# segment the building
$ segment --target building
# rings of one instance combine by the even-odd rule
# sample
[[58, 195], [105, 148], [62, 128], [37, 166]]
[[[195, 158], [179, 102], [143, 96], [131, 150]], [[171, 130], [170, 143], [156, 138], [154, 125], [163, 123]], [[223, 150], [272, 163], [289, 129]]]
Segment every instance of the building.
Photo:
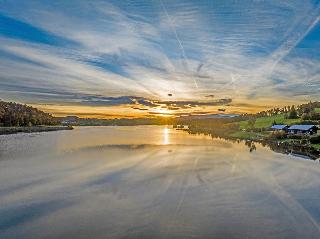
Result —
[[273, 125], [271, 128], [271, 130], [276, 131], [281, 131], [281, 130], [285, 131], [290, 127], [287, 125]]
[[317, 133], [317, 128], [318, 130], [317, 126], [313, 125], [292, 125], [292, 126], [288, 128], [288, 133], [291, 134], [307, 134], [312, 135]]
[[61, 123], [65, 125], [76, 124], [78, 122], [79, 118], [80, 117], [74, 116], [67, 116], [61, 119]]

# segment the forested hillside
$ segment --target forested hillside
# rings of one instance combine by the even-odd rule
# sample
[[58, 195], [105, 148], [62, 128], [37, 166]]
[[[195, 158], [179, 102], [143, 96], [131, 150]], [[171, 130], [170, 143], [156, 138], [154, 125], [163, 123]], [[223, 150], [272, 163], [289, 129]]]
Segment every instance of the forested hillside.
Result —
[[20, 104], [11, 102], [5, 102], [0, 100], [0, 126], [23, 126], [46, 125], [52, 125], [56, 124], [56, 120], [49, 114], [32, 107], [25, 105]]

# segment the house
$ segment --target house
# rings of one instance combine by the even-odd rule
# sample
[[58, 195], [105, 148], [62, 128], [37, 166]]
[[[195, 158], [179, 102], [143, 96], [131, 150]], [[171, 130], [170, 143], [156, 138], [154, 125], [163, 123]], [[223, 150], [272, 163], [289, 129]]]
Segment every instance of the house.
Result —
[[61, 123], [64, 125], [68, 125], [77, 123], [79, 119], [79, 117], [75, 116], [67, 116], [61, 119]]
[[273, 125], [271, 128], [271, 130], [276, 131], [281, 131], [281, 130], [285, 131], [290, 127], [287, 125]]
[[292, 126], [288, 128], [288, 133], [291, 134], [307, 134], [312, 135], [317, 133], [317, 129], [318, 129], [316, 125], [292, 125]]
[[174, 125], [173, 128], [180, 129], [186, 129], [189, 127], [186, 125], [187, 126], [183, 125]]

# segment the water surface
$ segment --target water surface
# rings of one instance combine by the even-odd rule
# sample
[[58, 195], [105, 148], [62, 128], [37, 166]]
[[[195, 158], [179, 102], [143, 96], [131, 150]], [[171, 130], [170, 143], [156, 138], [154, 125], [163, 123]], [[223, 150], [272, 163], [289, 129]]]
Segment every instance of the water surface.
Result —
[[295, 156], [280, 154], [258, 145], [257, 150], [251, 152], [244, 144], [188, 134], [165, 126], [139, 126], [135, 127], [84, 127], [69, 131], [64, 131], [0, 136], [0, 238], [320, 238], [320, 166], [318, 162], [300, 159]]

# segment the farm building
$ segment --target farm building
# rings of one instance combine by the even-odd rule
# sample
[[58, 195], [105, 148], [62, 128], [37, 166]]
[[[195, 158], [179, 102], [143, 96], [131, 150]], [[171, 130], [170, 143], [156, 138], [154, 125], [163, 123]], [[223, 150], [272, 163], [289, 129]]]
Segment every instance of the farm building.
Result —
[[307, 134], [312, 135], [317, 133], [317, 129], [318, 129], [316, 125], [293, 125], [288, 128], [288, 133], [291, 134]]
[[271, 130], [275, 131], [279, 131], [284, 130], [285, 131], [290, 127], [287, 125], [273, 125], [271, 128]]

